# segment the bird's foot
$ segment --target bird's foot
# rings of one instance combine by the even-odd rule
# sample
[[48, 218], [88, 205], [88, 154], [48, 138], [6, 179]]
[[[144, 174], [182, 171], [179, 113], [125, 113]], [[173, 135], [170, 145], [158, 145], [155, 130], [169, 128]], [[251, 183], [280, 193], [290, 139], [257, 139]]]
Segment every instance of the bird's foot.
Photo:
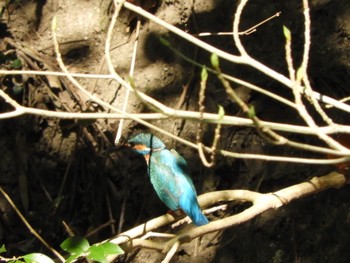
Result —
[[172, 228], [175, 228], [180, 226], [184, 224], [190, 224], [192, 222], [190, 218], [182, 211], [184, 210], [179, 209], [177, 210], [171, 210], [167, 212], [169, 214], [173, 216], [176, 222], [172, 224]]

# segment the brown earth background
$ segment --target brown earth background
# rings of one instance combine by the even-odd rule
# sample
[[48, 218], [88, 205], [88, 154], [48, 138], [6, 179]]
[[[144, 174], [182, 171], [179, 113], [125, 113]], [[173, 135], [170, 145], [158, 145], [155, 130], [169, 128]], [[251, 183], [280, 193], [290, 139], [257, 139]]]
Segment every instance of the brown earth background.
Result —
[[[0, 183], [32, 225], [52, 246], [57, 247], [68, 235], [62, 223], [66, 222], [76, 235], [88, 236], [90, 243], [98, 242], [155, 217], [168, 211], [158, 199], [149, 181], [143, 159], [126, 149], [111, 150], [118, 124], [117, 120], [77, 121], [26, 115], [17, 118], [0, 121]], [[172, 262], [350, 262], [350, 202], [349, 186], [339, 189], [326, 191], [292, 203], [280, 209], [266, 213], [244, 224], [205, 238], [199, 255], [193, 255], [194, 242], [181, 247]], [[63, 59], [70, 72], [108, 74], [104, 56], [106, 32], [114, 8], [112, 1], [64, 0], [18, 1], [3, 1], [0, 31], [1, 69], [9, 69], [13, 61], [19, 58], [22, 62], [21, 69], [49, 70], [60, 71], [55, 58], [51, 30], [52, 17], [57, 16], [57, 32]], [[198, 110], [198, 87], [200, 71], [160, 43], [159, 36], [166, 37], [174, 48], [201, 63], [209, 65], [210, 54], [145, 19], [141, 19], [138, 50], [133, 81], [137, 88], [170, 107], [186, 110]], [[350, 1], [311, 0], [312, 43], [308, 73], [315, 91], [339, 99], [350, 95]], [[236, 160], [219, 157], [214, 168], [204, 168], [196, 151], [160, 135], [168, 147], [174, 148], [185, 157], [189, 164], [192, 177], [199, 193], [228, 189], [248, 189], [261, 192], [271, 192], [332, 170], [331, 166], [280, 163], [252, 160]], [[242, 42], [250, 55], [275, 70], [287, 75], [284, 48], [283, 24], [292, 31], [294, 62], [300, 63], [303, 47], [304, 22], [301, 1], [254, 0], [248, 3], [241, 20], [242, 31], [279, 12], [280, 16], [259, 27], [255, 33], [242, 36]], [[142, 1], [142, 6], [160, 18], [190, 33], [231, 31], [236, 2], [227, 0], [155, 1]], [[78, 99], [69, 92], [72, 86], [67, 79], [56, 81], [43, 76], [28, 75], [19, 76], [1, 75], [1, 88], [22, 105], [43, 109], [78, 112], [100, 111], [99, 107], [82, 96]], [[17, 256], [32, 252], [48, 253], [26, 228], [4, 198], [0, 195], [0, 244], [6, 244], [7, 256]], [[300, 153], [294, 149], [273, 146], [263, 141], [252, 128], [241, 127], [223, 127], [221, 139], [221, 148], [239, 152], [291, 155]], [[128, 75], [135, 36], [137, 16], [123, 8], [113, 33], [111, 54], [115, 70], [124, 77]], [[248, 93], [248, 100], [262, 119], [297, 124], [301, 119], [293, 112], [259, 94]], [[121, 108], [126, 91], [114, 81], [80, 78], [80, 83], [88, 90], [112, 105]], [[280, 84], [246, 67], [222, 61], [222, 69], [285, 97], [290, 97], [291, 93], [281, 88]], [[226, 115], [241, 115], [237, 105], [228, 99], [217, 78], [210, 76], [206, 101], [206, 111], [216, 113], [219, 104], [225, 108]], [[195, 140], [196, 123], [177, 119], [165, 119], [151, 122], [185, 139]], [[165, 255], [143, 248], [125, 256], [117, 262], [160, 262]], [[231, 36], [211, 36], [201, 39], [230, 53], [237, 53]], [[133, 113], [151, 111], [133, 94], [129, 100], [128, 111]], [[147, 129], [138, 123], [126, 121], [123, 131], [123, 138]], [[329, 114], [338, 122], [348, 124], [348, 118], [330, 109]], [[214, 127], [207, 126], [204, 138], [210, 145]], [[0, 99], [0, 109], [3, 113], [11, 108]], [[314, 139], [291, 134], [295, 140], [310, 141]], [[208, 216], [210, 220], [224, 216], [223, 212]], [[233, 206], [233, 211], [240, 211], [243, 207]]]

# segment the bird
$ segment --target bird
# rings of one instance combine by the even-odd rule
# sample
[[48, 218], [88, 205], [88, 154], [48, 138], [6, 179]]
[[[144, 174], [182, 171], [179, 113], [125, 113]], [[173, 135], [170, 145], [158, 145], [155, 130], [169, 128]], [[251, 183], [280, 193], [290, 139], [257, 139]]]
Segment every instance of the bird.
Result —
[[141, 133], [128, 140], [128, 145], [136, 152], [143, 155], [147, 164], [149, 177], [155, 191], [162, 202], [170, 209], [174, 211], [181, 209], [188, 215], [196, 226], [201, 226], [209, 223], [208, 219], [202, 212], [198, 204], [197, 195], [193, 182], [188, 173], [187, 162], [183, 157], [174, 150], [168, 150], [163, 142], [156, 136], [150, 133]]

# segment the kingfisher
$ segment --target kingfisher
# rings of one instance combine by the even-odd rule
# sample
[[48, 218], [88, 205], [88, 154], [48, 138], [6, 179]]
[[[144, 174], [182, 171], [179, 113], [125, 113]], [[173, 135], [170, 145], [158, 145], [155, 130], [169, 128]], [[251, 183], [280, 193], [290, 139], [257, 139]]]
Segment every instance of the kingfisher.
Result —
[[143, 155], [147, 163], [149, 177], [155, 191], [160, 199], [166, 206], [172, 210], [176, 210], [181, 209], [191, 218], [193, 223], [198, 226], [204, 225], [209, 223], [208, 219], [202, 213], [198, 204], [196, 191], [192, 181], [188, 174], [187, 164], [184, 158], [174, 150], [168, 150], [163, 142], [157, 137], [149, 133], [140, 133], [128, 141], [128, 143], [132, 148], [136, 152]]

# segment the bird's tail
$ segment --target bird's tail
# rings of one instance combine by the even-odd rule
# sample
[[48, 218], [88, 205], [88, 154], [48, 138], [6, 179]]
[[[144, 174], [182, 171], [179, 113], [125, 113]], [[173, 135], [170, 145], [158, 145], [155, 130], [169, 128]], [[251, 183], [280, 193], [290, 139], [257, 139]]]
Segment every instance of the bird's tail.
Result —
[[196, 226], [201, 226], [209, 223], [209, 222], [206, 216], [202, 213], [200, 209], [197, 209], [199, 210], [191, 215], [189, 215], [193, 222]]
[[200, 208], [197, 200], [195, 196], [194, 197], [188, 198], [185, 199], [187, 200], [181, 200], [186, 198], [180, 198], [180, 202], [180, 206], [185, 213], [192, 219], [193, 223], [197, 226], [201, 226], [209, 223], [208, 219], [206, 217], [202, 212]]

